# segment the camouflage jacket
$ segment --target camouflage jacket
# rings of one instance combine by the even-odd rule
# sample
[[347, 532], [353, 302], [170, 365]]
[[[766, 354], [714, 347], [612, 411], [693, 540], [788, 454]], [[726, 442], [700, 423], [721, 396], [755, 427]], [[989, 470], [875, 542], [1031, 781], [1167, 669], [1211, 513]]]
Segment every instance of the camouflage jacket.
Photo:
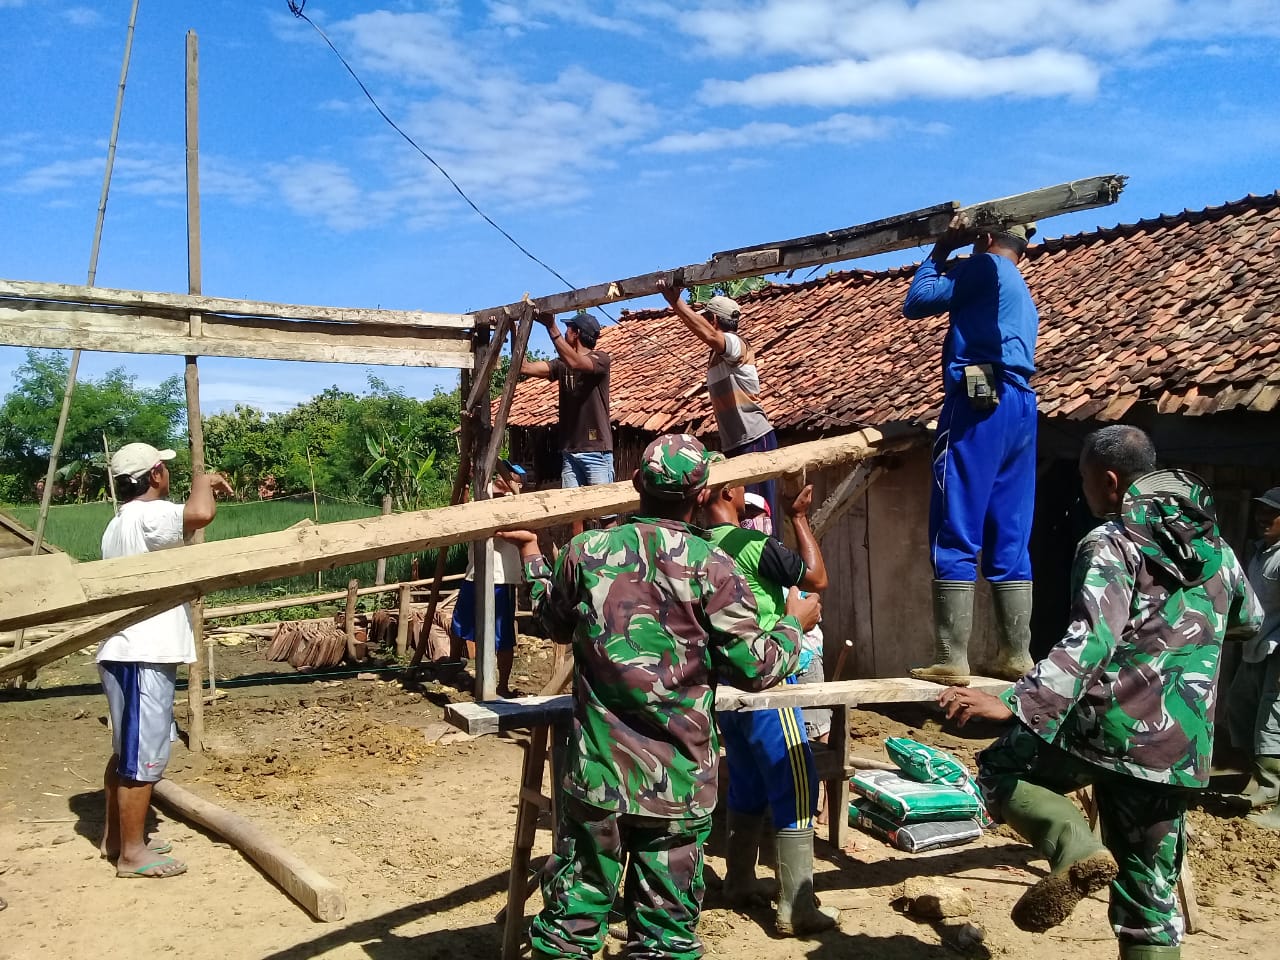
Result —
[[1144, 781], [1200, 788], [1208, 783], [1213, 742], [1213, 722], [1222, 642], [1228, 630], [1252, 633], [1261, 622], [1261, 612], [1237, 557], [1218, 533], [1210, 493], [1189, 474], [1174, 474], [1188, 483], [1170, 483], [1165, 471], [1148, 476], [1179, 493], [1143, 492], [1153, 486], [1143, 477], [1128, 491], [1121, 514], [1084, 536], [1077, 550], [1073, 579], [1072, 621], [1063, 640], [1002, 698], [1020, 721], [1042, 738], [1091, 763]]
[[732, 559], [682, 523], [639, 518], [632, 523], [579, 535], [562, 551], [553, 575], [544, 557], [525, 562], [535, 608], [556, 641], [572, 643], [575, 661], [573, 728], [564, 782], [567, 793], [588, 804], [611, 811], [675, 819], [706, 816], [716, 805], [719, 738], [713, 719], [714, 680], [717, 676], [750, 690], [770, 687], [795, 670], [801, 642], [800, 623], [784, 615], [768, 633], [759, 626], [756, 602], [747, 582], [737, 574]]

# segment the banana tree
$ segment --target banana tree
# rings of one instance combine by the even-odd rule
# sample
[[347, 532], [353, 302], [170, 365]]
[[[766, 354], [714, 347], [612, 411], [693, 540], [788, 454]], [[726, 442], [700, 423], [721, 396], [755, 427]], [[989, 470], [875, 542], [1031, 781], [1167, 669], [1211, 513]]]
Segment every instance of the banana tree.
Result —
[[420, 510], [429, 480], [434, 478], [435, 451], [428, 448], [415, 430], [411, 416], [393, 430], [383, 426], [376, 434], [365, 434], [365, 443], [372, 462], [361, 477], [361, 484], [369, 483], [377, 493], [390, 495], [399, 510]]

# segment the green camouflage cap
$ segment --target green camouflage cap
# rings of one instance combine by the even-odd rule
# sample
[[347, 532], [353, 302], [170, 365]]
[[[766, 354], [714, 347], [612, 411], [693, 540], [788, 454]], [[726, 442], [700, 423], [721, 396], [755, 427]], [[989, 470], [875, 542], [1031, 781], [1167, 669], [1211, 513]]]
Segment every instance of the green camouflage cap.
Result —
[[661, 497], [685, 499], [705, 487], [709, 471], [706, 447], [696, 438], [687, 434], [669, 434], [660, 437], [649, 444], [642, 455], [639, 472], [642, 487], [646, 492]]

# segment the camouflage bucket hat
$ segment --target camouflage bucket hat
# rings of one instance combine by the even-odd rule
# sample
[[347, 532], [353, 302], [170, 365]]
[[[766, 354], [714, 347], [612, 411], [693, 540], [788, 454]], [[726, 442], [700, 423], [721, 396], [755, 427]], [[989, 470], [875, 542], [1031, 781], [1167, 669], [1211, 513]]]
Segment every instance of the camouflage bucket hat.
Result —
[[641, 485], [646, 492], [657, 496], [684, 500], [705, 487], [709, 471], [707, 452], [700, 441], [688, 434], [671, 434], [660, 437], [649, 444], [642, 455], [639, 471]]

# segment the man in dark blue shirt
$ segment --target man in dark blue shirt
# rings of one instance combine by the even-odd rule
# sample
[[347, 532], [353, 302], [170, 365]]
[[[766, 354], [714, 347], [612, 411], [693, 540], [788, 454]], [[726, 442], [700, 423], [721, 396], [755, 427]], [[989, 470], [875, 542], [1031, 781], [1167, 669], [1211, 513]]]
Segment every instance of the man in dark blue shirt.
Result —
[[[970, 672], [968, 653], [979, 553], [983, 573], [993, 590], [1000, 636], [998, 659], [983, 672], [1014, 681], [1033, 666], [1029, 655], [1032, 576], [1028, 546], [1033, 516], [1037, 418], [1036, 397], [1030, 386], [1039, 316], [1018, 266], [1035, 225], [1017, 225], [975, 233], [956, 220], [917, 270], [902, 309], [906, 318], [917, 319], [949, 311], [950, 324], [943, 347], [944, 400], [933, 450], [933, 484], [930, 511], [930, 536], [936, 633], [934, 664], [910, 671], [916, 677], [950, 684], [965, 683]], [[948, 267], [945, 260], [958, 247], [973, 242], [973, 255]]]

